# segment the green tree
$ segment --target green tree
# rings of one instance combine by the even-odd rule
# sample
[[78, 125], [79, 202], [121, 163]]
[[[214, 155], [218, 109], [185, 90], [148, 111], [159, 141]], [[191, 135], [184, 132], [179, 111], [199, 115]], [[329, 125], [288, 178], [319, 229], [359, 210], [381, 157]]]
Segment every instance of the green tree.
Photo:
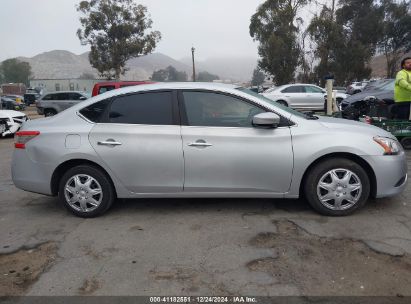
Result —
[[258, 67], [254, 69], [252, 78], [251, 83], [252, 86], [259, 86], [264, 83], [265, 77], [265, 75]]
[[12, 83], [23, 83], [27, 86], [29, 86], [29, 81], [32, 75], [31, 67], [28, 62], [22, 62], [15, 58], [11, 59], [8, 59], [2, 62], [0, 69], [0, 74], [3, 82]]
[[258, 51], [260, 58], [258, 64], [259, 68], [272, 77], [274, 83], [279, 85], [291, 82], [294, 78], [295, 71], [300, 61], [301, 50], [297, 40], [297, 36], [299, 29], [296, 17], [299, 9], [308, 3], [311, 0], [267, 0], [258, 7], [256, 13], [251, 17], [251, 21], [249, 29], [251, 37], [255, 40], [259, 42]]
[[384, 13], [383, 34], [378, 44], [379, 51], [382, 51], [386, 58], [387, 67], [386, 68], [388, 78], [394, 78], [398, 68], [398, 64], [402, 56], [411, 49], [411, 1], [402, 1], [398, 3], [392, 0], [382, 0], [382, 6]]
[[370, 77], [371, 69], [368, 64], [376, 50], [377, 42], [381, 39], [383, 15], [383, 9], [378, 4], [376, 0], [340, 0], [341, 7], [336, 12], [336, 22], [339, 26], [339, 31], [342, 33], [333, 47], [333, 63], [331, 67], [336, 76], [336, 80], [339, 84], [345, 81], [359, 80]]
[[152, 21], [147, 15], [147, 9], [142, 5], [137, 5], [131, 0], [90, 0], [86, 1], [81, 1], [76, 9], [84, 15], [80, 19], [82, 28], [77, 30], [77, 34], [82, 44], [91, 46], [91, 51], [89, 55], [89, 59], [92, 66], [97, 69], [102, 77], [119, 79], [126, 71], [125, 66], [128, 59], [151, 53], [155, 48], [161, 37], [160, 31], [145, 32], [152, 28]]
[[187, 76], [186, 72], [182, 71], [177, 71], [173, 66], [169, 66], [165, 69], [161, 69], [153, 72], [152, 77], [151, 75], [151, 80], [155, 81], [164, 82], [169, 82], [178, 81], [182, 82], [187, 81]]
[[[335, 0], [333, 0], [331, 7], [324, 5], [320, 13], [315, 15], [311, 21], [307, 29], [307, 33], [314, 45], [314, 55], [319, 61], [318, 65], [314, 69], [315, 80], [323, 85], [325, 84], [324, 76], [328, 74], [332, 70], [333, 58], [333, 50], [339, 46], [342, 39], [342, 27], [336, 23], [335, 16]], [[313, 75], [308, 75], [307, 78], [312, 78]]]
[[213, 82], [214, 80], [218, 80], [220, 79], [218, 75], [216, 75], [209, 73], [205, 71], [201, 71], [203, 72], [199, 72], [196, 78], [198, 80], [196, 81], [205, 82]]

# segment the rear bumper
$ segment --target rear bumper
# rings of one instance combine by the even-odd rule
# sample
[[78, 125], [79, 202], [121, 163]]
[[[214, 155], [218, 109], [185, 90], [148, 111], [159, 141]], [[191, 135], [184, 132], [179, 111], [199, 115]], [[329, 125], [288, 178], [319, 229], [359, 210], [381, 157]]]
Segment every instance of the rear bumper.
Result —
[[408, 175], [407, 160], [406, 155], [403, 151], [401, 155], [391, 156], [363, 156], [364, 159], [370, 164], [374, 171], [376, 178], [376, 197], [379, 198], [394, 196], [399, 194], [403, 192], [406, 187], [408, 179]]
[[48, 195], [52, 195], [51, 186], [51, 178], [53, 170], [52, 166], [48, 165], [44, 163], [39, 163], [34, 161], [30, 159], [26, 151], [22, 149], [15, 149], [13, 154], [12, 161], [11, 171], [12, 175], [12, 179], [16, 187], [20, 189], [32, 192]]

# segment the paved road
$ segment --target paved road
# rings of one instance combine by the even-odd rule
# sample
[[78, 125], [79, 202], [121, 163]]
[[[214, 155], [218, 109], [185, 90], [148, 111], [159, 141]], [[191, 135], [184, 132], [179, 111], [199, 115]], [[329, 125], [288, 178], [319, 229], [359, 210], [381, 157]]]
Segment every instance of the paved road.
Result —
[[[55, 198], [29, 193], [16, 189], [11, 181], [10, 168], [13, 139], [7, 138], [0, 141], [0, 295], [243, 295], [411, 295], [411, 214], [410, 185], [402, 195], [392, 198], [368, 202], [365, 208], [351, 216], [338, 218], [320, 216], [311, 210], [304, 201], [257, 199], [148, 199], [120, 201], [104, 216], [94, 219], [80, 219], [69, 214]], [[411, 162], [411, 153], [407, 154]]]

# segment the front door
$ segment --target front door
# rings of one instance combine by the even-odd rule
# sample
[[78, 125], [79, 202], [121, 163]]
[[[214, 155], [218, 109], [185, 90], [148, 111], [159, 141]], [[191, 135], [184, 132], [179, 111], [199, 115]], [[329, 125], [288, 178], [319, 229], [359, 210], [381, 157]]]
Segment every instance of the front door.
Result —
[[184, 192], [206, 192], [283, 193], [288, 191], [292, 175], [293, 161], [293, 154], [289, 127], [281, 127], [274, 129], [257, 128], [252, 126], [252, 116], [267, 111], [252, 103], [230, 95], [206, 91], [183, 91], [180, 95], [183, 125], [182, 131], [185, 166], [185, 175]]

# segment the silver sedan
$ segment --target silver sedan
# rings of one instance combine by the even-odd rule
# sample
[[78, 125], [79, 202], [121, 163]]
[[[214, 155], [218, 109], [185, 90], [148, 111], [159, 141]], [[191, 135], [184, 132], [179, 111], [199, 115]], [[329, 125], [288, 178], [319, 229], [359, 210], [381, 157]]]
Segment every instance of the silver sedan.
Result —
[[52, 117], [25, 122], [17, 134], [12, 163], [12, 175], [15, 185], [21, 189], [42, 194], [57, 196], [70, 211], [81, 217], [93, 217], [106, 212], [117, 198], [176, 197], [228, 197], [297, 198], [303, 195], [315, 210], [326, 215], [347, 215], [362, 207], [370, 196], [380, 198], [399, 194], [404, 190], [407, 180], [407, 163], [403, 148], [392, 135], [381, 129], [358, 122], [303, 114], [278, 104], [243, 88], [231, 85], [192, 83], [165, 83], [129, 87], [102, 94], [74, 106]]

